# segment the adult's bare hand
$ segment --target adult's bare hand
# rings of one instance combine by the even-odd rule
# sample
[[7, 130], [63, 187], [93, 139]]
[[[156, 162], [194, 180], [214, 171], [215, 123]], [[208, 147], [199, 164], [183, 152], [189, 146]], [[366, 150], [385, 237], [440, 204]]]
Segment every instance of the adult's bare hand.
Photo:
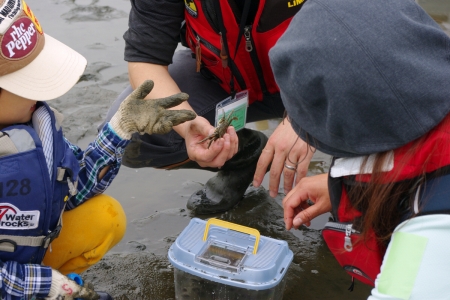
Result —
[[213, 142], [208, 150], [208, 143], [197, 143], [214, 132], [214, 127], [203, 117], [198, 116], [193, 121], [189, 122], [189, 126], [186, 126], [185, 131], [183, 135], [185, 139], [188, 156], [191, 160], [195, 161], [202, 167], [213, 167], [215, 168], [223, 166], [227, 160], [231, 159], [238, 151], [238, 138], [235, 130], [233, 126], [228, 127], [227, 132], [223, 137]]
[[[303, 225], [310, 226], [311, 220], [320, 215], [331, 211], [331, 203], [328, 188], [328, 173], [303, 178], [299, 182], [286, 196], [283, 200], [284, 216], [285, 225], [287, 230], [290, 230], [292, 227], [297, 228]], [[311, 200], [314, 204], [310, 205], [307, 200]]]
[[[286, 194], [291, 191], [294, 184], [294, 179], [296, 185], [307, 173], [309, 164], [313, 154], [313, 149], [298, 137], [287, 118], [285, 118], [277, 127], [270, 137], [258, 161], [254, 177], [253, 185], [256, 187], [260, 186], [264, 178], [267, 169], [270, 164], [270, 172], [269, 191], [271, 197], [277, 197], [281, 174], [284, 174], [284, 190]], [[286, 168], [285, 163], [289, 166], [296, 168], [295, 170]]]

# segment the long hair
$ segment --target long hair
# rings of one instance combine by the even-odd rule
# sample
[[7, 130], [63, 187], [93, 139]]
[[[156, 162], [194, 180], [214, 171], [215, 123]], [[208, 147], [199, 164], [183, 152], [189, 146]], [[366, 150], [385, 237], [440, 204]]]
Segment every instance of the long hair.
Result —
[[[349, 191], [348, 195], [353, 206], [363, 213], [359, 226], [361, 231], [361, 239], [366, 242], [369, 236], [369, 231], [373, 230], [379, 242], [386, 245], [389, 241], [396, 226], [404, 219], [406, 214], [410, 218], [416, 216], [412, 209], [416, 191], [418, 186], [424, 182], [426, 178], [426, 169], [428, 164], [432, 157], [437, 155], [441, 157], [449, 152], [442, 149], [448, 149], [449, 145], [448, 139], [440, 140], [429, 147], [429, 151], [426, 156], [421, 165], [414, 166], [416, 169], [414, 178], [406, 179], [399, 178], [400, 174], [405, 171], [405, 167], [411, 167], [411, 161], [417, 152], [425, 143], [430, 134], [427, 134], [409, 144], [409, 148], [405, 153], [401, 161], [395, 160], [393, 172], [383, 172], [383, 167], [391, 157], [389, 151], [377, 153], [374, 160], [372, 172], [369, 182], [364, 182], [358, 181]], [[366, 168], [368, 157], [366, 157], [361, 167], [361, 175]]]
[[[374, 232], [379, 243], [387, 245], [396, 226], [407, 216], [411, 218], [417, 215], [412, 209], [417, 188], [427, 179], [427, 167], [434, 164], [438, 169], [433, 176], [438, 176], [444, 172], [438, 168], [444, 166], [443, 160], [448, 165], [445, 172], [449, 173], [450, 167], [450, 144], [450, 113], [433, 129], [424, 135], [405, 146], [406, 151], [400, 160], [395, 160], [393, 172], [385, 172], [383, 168], [391, 157], [391, 151], [376, 153], [373, 163], [372, 173], [368, 182], [358, 181], [348, 190], [348, 196], [353, 206], [364, 215], [357, 221], [361, 234], [361, 241], [367, 241], [371, 236], [370, 231]], [[405, 172], [405, 168], [411, 168], [411, 162], [417, 153], [426, 143], [426, 158], [419, 160], [422, 164], [413, 166], [415, 177], [407, 179], [400, 179], [400, 175]], [[435, 130], [445, 132], [444, 136], [431, 141], [427, 141]], [[367, 156], [361, 165], [360, 174], [364, 174], [368, 163], [369, 156]], [[306, 140], [308, 145], [315, 150], [315, 140]], [[285, 114], [290, 122], [289, 116]]]

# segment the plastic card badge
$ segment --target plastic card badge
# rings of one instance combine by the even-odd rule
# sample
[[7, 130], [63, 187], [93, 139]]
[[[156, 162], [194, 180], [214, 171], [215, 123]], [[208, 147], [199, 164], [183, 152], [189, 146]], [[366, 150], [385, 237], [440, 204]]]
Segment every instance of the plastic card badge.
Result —
[[235, 129], [237, 131], [245, 127], [246, 122], [246, 118], [248, 103], [248, 90], [244, 90], [236, 94], [233, 99], [231, 96], [218, 103], [216, 106], [216, 110], [215, 127], [217, 127], [219, 120], [223, 117], [229, 117], [230, 112], [233, 112], [233, 116], [238, 119], [233, 120], [231, 124]]

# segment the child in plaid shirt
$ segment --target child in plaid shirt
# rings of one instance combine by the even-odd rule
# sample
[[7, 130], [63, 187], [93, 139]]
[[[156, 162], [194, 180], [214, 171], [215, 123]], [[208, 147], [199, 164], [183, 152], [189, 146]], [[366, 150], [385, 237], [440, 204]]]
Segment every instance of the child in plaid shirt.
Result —
[[94, 141], [84, 151], [64, 138], [61, 127], [62, 115], [48, 106], [47, 101], [65, 94], [78, 80], [86, 67], [86, 60], [82, 56], [58, 41], [43, 33], [41, 26], [28, 6], [22, 0], [0, 0], [0, 95], [0, 291], [2, 299], [29, 299], [33, 298], [58, 299], [64, 298], [99, 299], [97, 293], [88, 287], [82, 287], [62, 274], [82, 272], [100, 260], [123, 237], [126, 227], [126, 216], [119, 202], [103, 193], [118, 173], [124, 150], [134, 132], [164, 134], [180, 123], [195, 118], [195, 114], [188, 111], [167, 109], [178, 105], [187, 100], [187, 95], [182, 93], [161, 99], [143, 100], [153, 87], [153, 82], [147, 80], [129, 96], [109, 123], [105, 124]]

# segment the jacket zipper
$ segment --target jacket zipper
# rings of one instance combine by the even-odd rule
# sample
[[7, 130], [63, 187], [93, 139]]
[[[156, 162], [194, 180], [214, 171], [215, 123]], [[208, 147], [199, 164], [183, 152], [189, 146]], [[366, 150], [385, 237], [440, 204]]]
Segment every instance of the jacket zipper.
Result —
[[250, 56], [258, 78], [262, 92], [265, 94], [267, 93], [267, 86], [264, 79], [262, 68], [259, 61], [256, 51], [253, 46], [253, 43], [251, 34], [251, 30], [252, 26], [250, 25], [245, 27], [244, 28], [245, 48], [246, 51], [249, 52]]
[[[326, 229], [343, 232], [345, 233], [344, 240], [344, 249], [349, 252], [353, 251], [353, 246], [351, 240], [351, 234], [360, 234], [360, 232], [353, 228], [353, 223], [349, 223], [327, 222], [324, 227], [324, 231]], [[374, 283], [373, 279], [359, 269], [353, 266], [347, 265], [343, 266], [344, 270], [351, 273], [352, 279], [352, 283], [348, 290], [352, 291], [354, 286], [354, 275], [358, 275], [368, 280], [373, 283]]]
[[344, 240], [344, 249], [349, 252], [353, 251], [353, 247], [351, 239], [351, 234], [354, 233], [359, 234], [359, 231], [356, 230], [352, 228], [352, 223], [345, 223], [327, 222], [325, 225], [324, 229], [330, 229], [338, 231], [343, 232], [345, 233]]

